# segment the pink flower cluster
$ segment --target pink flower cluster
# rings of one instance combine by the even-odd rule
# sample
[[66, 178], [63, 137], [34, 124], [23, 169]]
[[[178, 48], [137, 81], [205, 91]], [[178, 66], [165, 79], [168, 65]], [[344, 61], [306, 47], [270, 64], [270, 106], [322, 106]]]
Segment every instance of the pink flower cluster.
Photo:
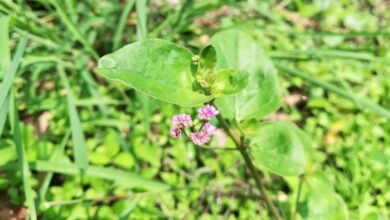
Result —
[[[215, 116], [219, 114], [215, 107], [208, 104], [202, 108], [198, 110], [199, 116], [200, 119], [204, 120], [204, 123], [198, 131], [191, 132], [188, 136], [194, 144], [199, 145], [203, 145], [211, 140], [211, 137], [216, 134], [217, 129], [210, 123], [208, 121]], [[170, 129], [170, 133], [173, 138], [178, 139], [184, 131], [185, 127], [192, 127], [193, 129], [193, 124], [192, 120], [190, 116], [186, 114], [180, 114], [178, 115], [174, 115], [171, 120], [173, 126], [174, 127]]]

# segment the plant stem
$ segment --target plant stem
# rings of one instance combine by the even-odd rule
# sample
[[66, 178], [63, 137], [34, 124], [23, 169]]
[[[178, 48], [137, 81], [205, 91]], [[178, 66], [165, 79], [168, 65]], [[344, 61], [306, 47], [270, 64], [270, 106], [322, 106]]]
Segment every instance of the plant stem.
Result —
[[295, 203], [295, 208], [293, 216], [293, 220], [295, 220], [298, 212], [298, 207], [301, 193], [302, 189], [302, 188], [304, 177], [302, 174], [299, 178], [299, 182], [298, 191]]
[[276, 220], [280, 220], [282, 219], [277, 209], [274, 205], [269, 197], [264, 184], [263, 180], [254, 166], [250, 157], [250, 156], [246, 150], [247, 146], [245, 146], [245, 144], [243, 140], [245, 138], [237, 136], [236, 134], [232, 132], [229, 125], [225, 119], [219, 114], [217, 118], [220, 123], [222, 127], [235, 144], [237, 148], [240, 152], [244, 160], [247, 167], [250, 171], [255, 181], [257, 186], [261, 193], [263, 197], [265, 202]]

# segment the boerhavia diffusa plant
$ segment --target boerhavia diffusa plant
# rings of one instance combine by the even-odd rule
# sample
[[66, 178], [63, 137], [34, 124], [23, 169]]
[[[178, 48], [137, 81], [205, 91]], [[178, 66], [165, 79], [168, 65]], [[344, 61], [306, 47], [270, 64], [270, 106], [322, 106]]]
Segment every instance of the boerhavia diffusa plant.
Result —
[[201, 107], [198, 111], [198, 116], [201, 123], [194, 123], [190, 115], [180, 114], [173, 116], [171, 120], [172, 126], [169, 132], [172, 137], [176, 139], [184, 136], [196, 145], [204, 145], [208, 143], [216, 131], [216, 127], [210, 123], [210, 119], [215, 117], [220, 128], [231, 138], [250, 172], [264, 200], [275, 219], [281, 219], [280, 213], [268, 195], [260, 173], [261, 170], [266, 170], [278, 175], [284, 176], [299, 175], [305, 171], [305, 153], [310, 151], [310, 140], [306, 134], [292, 123], [280, 121], [264, 121], [265, 117], [280, 108], [282, 97], [276, 71], [272, 63], [259, 45], [261, 40], [241, 29], [228, 29], [213, 36], [211, 43], [200, 51], [199, 55], [195, 55], [187, 49], [162, 39], [149, 39], [133, 43], [101, 58], [99, 62], [99, 71], [108, 78], [119, 81], [156, 99], [188, 108]]

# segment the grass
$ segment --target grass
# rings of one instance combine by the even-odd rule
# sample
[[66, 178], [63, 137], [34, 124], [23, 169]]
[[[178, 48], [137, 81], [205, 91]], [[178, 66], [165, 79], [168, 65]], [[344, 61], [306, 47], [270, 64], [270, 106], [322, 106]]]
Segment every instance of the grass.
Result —
[[49, 1], [55, 8], [62, 20], [66, 26], [71, 32], [83, 45], [92, 57], [96, 60], [100, 59], [99, 58], [99, 56], [93, 48], [88, 41], [80, 31], [77, 27], [75, 23], [73, 22], [72, 21], [66, 13], [63, 7], [60, 2], [53, 0], [49, 0]]
[[27, 159], [26, 154], [22, 141], [22, 134], [19, 125], [19, 121], [18, 114], [14, 102], [10, 105], [14, 105], [14, 106], [10, 108], [14, 111], [10, 115], [10, 119], [12, 127], [14, 141], [16, 148], [18, 160], [18, 166], [21, 173], [23, 184], [23, 189], [25, 197], [25, 202], [28, 209], [28, 213], [29, 219], [33, 220], [37, 220], [36, 205], [34, 199], [35, 195], [34, 191], [32, 187], [31, 179], [31, 175]]
[[6, 74], [5, 75], [0, 88], [0, 105], [3, 106], [6, 101], [6, 99], [8, 96], [12, 87], [12, 84], [15, 77], [18, 66], [22, 58], [24, 50], [26, 46], [27, 42], [27, 38], [25, 37], [21, 39], [21, 40], [16, 51], [16, 53], [8, 70]]
[[125, 6], [120, 18], [117, 29], [116, 29], [113, 40], [113, 46], [112, 51], [114, 51], [118, 49], [120, 45], [121, 41], [121, 38], [123, 34], [124, 29], [126, 24], [126, 20], [127, 20], [130, 13], [133, 7], [136, 0], [131, 0], [126, 2], [126, 6]]
[[358, 97], [360, 96], [350, 91], [346, 91], [330, 83], [328, 83], [313, 77], [308, 74], [301, 72], [303, 71], [296, 70], [289, 68], [282, 64], [276, 62], [275, 66], [283, 73], [288, 74], [292, 76], [296, 76], [301, 78], [313, 85], [322, 87], [331, 92], [335, 93], [340, 96], [350, 100], [357, 103], [358, 107], [363, 107], [368, 109], [374, 112], [380, 116], [390, 119], [390, 111], [383, 107], [371, 101], [364, 98]]
[[[193, 145], [169, 139], [169, 117], [180, 112], [193, 113], [191, 109], [180, 109], [174, 106], [166, 105], [116, 84], [109, 84], [95, 73], [96, 63], [99, 57], [129, 43], [151, 37], [160, 37], [190, 48], [195, 53], [206, 43], [212, 33], [238, 25], [252, 31], [274, 62], [279, 71], [286, 98], [305, 97], [294, 104], [285, 103], [275, 117], [283, 117], [300, 125], [313, 139], [315, 161], [311, 167], [312, 172], [324, 174], [348, 208], [350, 219], [386, 219], [389, 213], [388, 172], [390, 154], [387, 148], [390, 144], [389, 128], [390, 84], [388, 79], [389, 15], [379, 10], [388, 7], [371, 1], [347, 2], [333, 1], [328, 8], [309, 1], [287, 1], [282, 4], [277, 1], [254, 1], [253, 6], [246, 1], [182, 1], [177, 5], [162, 1], [161, 5], [153, 1], [132, 0], [126, 1], [67, 1], [41, 0], [19, 4], [14, 1], [0, 1], [0, 150], [4, 147], [15, 149], [17, 157], [0, 157], [0, 196], [6, 195], [10, 202], [19, 206], [26, 205], [31, 219], [132, 219], [155, 218], [190, 219], [266, 219], [270, 217], [266, 209], [258, 206], [257, 193], [238, 160], [239, 154], [232, 150], [212, 150], [215, 144], [197, 154]], [[303, 217], [301, 208], [294, 214], [299, 183], [299, 177], [284, 178], [265, 172], [264, 178], [272, 199], [278, 203], [285, 217]], [[345, 21], [346, 16], [353, 16], [363, 27], [360, 31]], [[302, 187], [298, 207], [307, 202], [307, 182]], [[114, 201], [94, 201], [116, 195], [133, 195]], [[316, 27], [305, 26], [305, 19], [314, 22]], [[42, 116], [48, 113], [52, 116], [49, 121]], [[233, 144], [228, 140], [226, 148], [231, 149]], [[80, 178], [80, 169], [84, 170], [84, 175]]]
[[3, 77], [8, 69], [8, 66], [10, 62], [10, 52], [8, 46], [9, 48], [9, 36], [8, 38], [9, 30], [9, 18], [7, 17], [0, 17], [0, 37], [1, 35], [0, 42], [0, 51], [2, 52], [2, 56], [0, 58], [0, 78], [4, 78]]
[[[147, 26], [147, 22], [146, 1], [140, 0], [136, 0], [137, 23], [136, 29], [137, 33], [137, 40], [143, 40], [147, 38], [148, 33]], [[145, 95], [141, 93], [138, 93], [139, 98], [141, 102], [142, 108], [142, 110], [145, 116], [144, 119], [145, 128], [149, 130], [150, 124], [150, 116], [149, 118], [150, 112], [150, 99]]]
[[[10, 50], [8, 49], [9, 43], [9, 38], [8, 34], [9, 30], [9, 18], [7, 17], [0, 17], [0, 51], [2, 55], [0, 58], [0, 78], [4, 78], [2, 77], [7, 73], [8, 67], [11, 62], [10, 55]], [[9, 95], [8, 93], [3, 104], [1, 105], [0, 110], [0, 138], [3, 131], [7, 115], [9, 102]], [[5, 88], [3, 92], [7, 92], [5, 90]]]
[[72, 135], [74, 154], [75, 163], [80, 170], [81, 171], [87, 169], [88, 165], [88, 159], [86, 143], [84, 135], [81, 124], [76, 107], [69, 82], [65, 73], [64, 67], [59, 64], [57, 70], [64, 85], [67, 95], [67, 101]]
[[[85, 176], [97, 178], [112, 181], [115, 185], [119, 185], [129, 187], [134, 187], [150, 191], [162, 191], [167, 190], [174, 187], [167, 184], [161, 182], [148, 179], [141, 176], [135, 173], [120, 170], [112, 168], [107, 168], [96, 166], [90, 165], [85, 171]], [[69, 175], [78, 175], [80, 172], [79, 167], [71, 163], [67, 163], [52, 161], [36, 161], [25, 165], [26, 167], [30, 167], [30, 169], [42, 172], [56, 173], [60, 174]], [[3, 167], [3, 169], [8, 170], [14, 170], [16, 164], [10, 164], [7, 166]], [[32, 190], [28, 190], [29, 195], [33, 195]], [[29, 176], [30, 174], [23, 173]]]
[[[2, 82], [0, 90], [1, 93], [0, 98], [1, 107], [6, 109], [5, 111], [1, 111], [2, 114], [7, 114], [7, 109], [9, 106], [9, 118], [11, 126], [13, 133], [13, 139], [15, 144], [18, 160], [18, 167], [20, 171], [22, 176], [23, 188], [25, 198], [25, 202], [28, 209], [29, 219], [33, 220], [37, 220], [36, 208], [34, 200], [34, 192], [32, 188], [31, 179], [31, 174], [29, 168], [25, 150], [23, 144], [22, 140], [22, 136], [20, 128], [20, 123], [18, 113], [15, 102], [14, 96], [11, 90], [14, 78], [19, 65], [26, 47], [27, 42], [27, 38], [23, 37], [18, 44], [17, 50], [11, 63], [9, 69]], [[0, 116], [1, 118], [6, 117], [4, 116]]]

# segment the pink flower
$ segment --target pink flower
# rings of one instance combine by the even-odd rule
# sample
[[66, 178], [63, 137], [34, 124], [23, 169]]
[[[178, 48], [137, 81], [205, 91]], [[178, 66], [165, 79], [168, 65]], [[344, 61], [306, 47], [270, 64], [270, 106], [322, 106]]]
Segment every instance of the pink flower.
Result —
[[200, 120], [201, 119], [206, 120], [208, 121], [213, 117], [219, 114], [219, 113], [214, 106], [212, 106], [208, 104], [202, 108], [198, 110]]
[[171, 136], [176, 139], [177, 139], [181, 136], [181, 132], [182, 132], [180, 127], [174, 127], [176, 128], [171, 128], [170, 131]]
[[196, 133], [191, 133], [190, 136], [191, 139], [194, 144], [198, 145], [202, 145], [206, 143], [210, 140], [210, 136], [207, 135], [203, 132], [194, 132]]
[[184, 114], [180, 114], [178, 115], [174, 115], [171, 120], [172, 124], [176, 127], [186, 126], [190, 126], [192, 124], [192, 120], [190, 116], [191, 115]]
[[213, 125], [209, 123], [205, 123], [203, 127], [203, 131], [206, 135], [211, 136], [215, 135], [217, 131], [217, 130]]
[[[217, 133], [217, 129], [212, 124], [208, 122], [204, 122], [204, 124], [200, 130], [192, 133], [188, 136], [194, 144], [199, 145], [203, 145], [211, 140], [211, 137]], [[177, 139], [181, 136], [184, 131], [185, 127], [192, 126], [193, 122], [189, 114], [179, 114], [178, 115], [174, 115], [171, 119], [173, 126], [170, 130], [170, 133], [173, 138]], [[207, 105], [202, 108], [198, 110], [200, 119], [208, 121], [213, 117], [219, 114], [215, 107], [210, 105]]]

